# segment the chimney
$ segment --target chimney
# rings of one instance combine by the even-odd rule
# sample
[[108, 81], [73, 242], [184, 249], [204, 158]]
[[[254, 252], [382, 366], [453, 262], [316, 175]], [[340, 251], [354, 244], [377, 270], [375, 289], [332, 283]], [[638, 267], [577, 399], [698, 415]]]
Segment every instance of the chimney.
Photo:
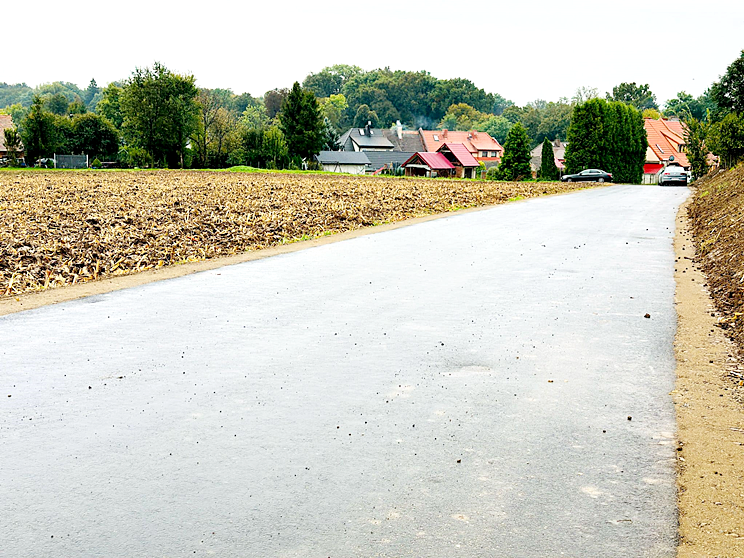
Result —
[[399, 119], [396, 122], [396, 129], [397, 135], [399, 140], [402, 140], [402, 125]]
[[448, 131], [447, 129], [443, 129], [442, 133], [442, 137], [447, 139]]
[[371, 121], [368, 121], [366, 127], [365, 125], [365, 130], [368, 136], [370, 136], [372, 135], [371, 128]]

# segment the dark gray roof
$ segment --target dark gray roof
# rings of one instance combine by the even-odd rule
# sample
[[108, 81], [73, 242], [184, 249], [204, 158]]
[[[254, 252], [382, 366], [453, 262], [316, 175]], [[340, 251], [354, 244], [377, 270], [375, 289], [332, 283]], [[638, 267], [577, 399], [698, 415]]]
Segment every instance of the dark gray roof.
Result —
[[369, 162], [367, 166], [367, 171], [375, 171], [387, 165], [395, 166], [399, 166], [413, 156], [415, 152], [387, 151], [369, 151], [364, 153], [368, 156]]
[[322, 164], [335, 164], [358, 165], [367, 165], [371, 162], [368, 157], [369, 153], [364, 152], [344, 151], [321, 151], [316, 157], [317, 161]]
[[384, 130], [384, 135], [394, 146], [394, 151], [409, 152], [409, 153], [422, 152], [427, 151], [420, 135], [417, 131], [404, 130], [401, 134], [401, 138], [398, 137], [397, 129]]
[[384, 130], [377, 128], [373, 128], [369, 130], [362, 128], [351, 128], [340, 137], [339, 144], [343, 146], [348, 150], [347, 145], [349, 138], [361, 149], [368, 148], [382, 148], [393, 149], [393, 144], [384, 136]]

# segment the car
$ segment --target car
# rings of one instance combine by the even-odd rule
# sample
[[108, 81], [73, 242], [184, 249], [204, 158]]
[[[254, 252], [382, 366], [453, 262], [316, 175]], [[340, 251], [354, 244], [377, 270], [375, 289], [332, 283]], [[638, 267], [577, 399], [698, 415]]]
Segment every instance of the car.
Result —
[[575, 174], [565, 175], [561, 177], [561, 181], [565, 182], [592, 181], [603, 183], [604, 182], [612, 182], [612, 174], [606, 172], [598, 169], [587, 169]]
[[669, 165], [663, 170], [659, 176], [658, 184], [661, 186], [672, 185], [687, 185], [688, 181], [688, 173], [681, 166], [675, 165]]

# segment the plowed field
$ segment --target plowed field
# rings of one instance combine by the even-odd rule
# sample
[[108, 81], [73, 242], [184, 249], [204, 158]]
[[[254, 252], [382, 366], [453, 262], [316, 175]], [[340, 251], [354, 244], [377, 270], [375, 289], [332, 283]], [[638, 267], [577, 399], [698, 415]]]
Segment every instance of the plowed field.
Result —
[[265, 174], [192, 171], [68, 172], [0, 171], [0, 298], [159, 267], [261, 249], [283, 243], [461, 208], [502, 203], [510, 199], [563, 192], [583, 187], [576, 184], [546, 183], [517, 183], [414, 179], [312, 174]]

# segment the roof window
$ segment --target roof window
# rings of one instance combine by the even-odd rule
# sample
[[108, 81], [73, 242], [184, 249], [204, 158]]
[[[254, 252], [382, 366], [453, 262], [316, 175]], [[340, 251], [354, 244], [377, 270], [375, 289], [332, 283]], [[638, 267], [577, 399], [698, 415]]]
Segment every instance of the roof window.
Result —
[[365, 134], [364, 128], [359, 128], [359, 132], [361, 136], [364, 136]]
[[434, 134], [433, 137], [435, 141], [439, 141], [439, 136], [436, 134]]

